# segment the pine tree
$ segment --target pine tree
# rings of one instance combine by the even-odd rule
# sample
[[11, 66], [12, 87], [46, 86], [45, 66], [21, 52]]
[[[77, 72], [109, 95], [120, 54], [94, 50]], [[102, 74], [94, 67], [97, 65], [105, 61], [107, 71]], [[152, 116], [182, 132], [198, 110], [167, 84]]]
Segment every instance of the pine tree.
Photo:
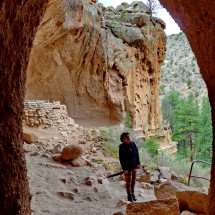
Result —
[[211, 161], [212, 153], [212, 124], [211, 113], [211, 109], [209, 101], [207, 97], [203, 97], [202, 102], [201, 110], [200, 115], [200, 122], [199, 124], [200, 128], [200, 132], [198, 136], [198, 158], [209, 162]]
[[174, 90], [172, 91], [171, 91], [169, 95], [165, 97], [162, 101], [162, 110], [163, 118], [167, 120], [169, 122], [172, 132], [174, 132], [174, 111], [176, 107], [179, 103], [180, 99], [179, 92], [175, 90]]
[[173, 139], [179, 143], [179, 147], [181, 147], [184, 152], [185, 152], [188, 157], [189, 155], [191, 162], [196, 154], [196, 147], [197, 137], [200, 129], [199, 128], [199, 109], [197, 100], [194, 97], [191, 93], [187, 99], [181, 99], [179, 104], [176, 107], [174, 113], [174, 126]]

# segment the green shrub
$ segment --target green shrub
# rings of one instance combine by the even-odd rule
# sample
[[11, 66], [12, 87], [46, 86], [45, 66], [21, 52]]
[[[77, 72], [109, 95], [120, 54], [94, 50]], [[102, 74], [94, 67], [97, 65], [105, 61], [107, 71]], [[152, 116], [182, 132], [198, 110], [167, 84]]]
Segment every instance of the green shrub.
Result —
[[131, 111], [126, 111], [126, 116], [124, 121], [124, 125], [126, 129], [131, 130], [132, 128], [132, 120]]
[[116, 20], [111, 20], [111, 24], [114, 25], [118, 24], [119, 22]]
[[182, 74], [183, 73], [187, 72], [185, 71], [187, 70], [183, 67], [181, 67]]
[[152, 157], [153, 159], [158, 153], [158, 151], [160, 146], [159, 146], [157, 137], [148, 137], [150, 138], [146, 138], [143, 144], [143, 147], [147, 149], [149, 153]]
[[114, 142], [104, 142], [104, 145], [103, 143], [102, 148], [108, 155], [118, 158], [118, 153], [119, 145]]
[[189, 78], [187, 81], [187, 86], [189, 90], [191, 87], [191, 80]]
[[120, 13], [120, 18], [123, 18], [124, 16], [127, 12], [127, 10], [123, 9]]
[[177, 78], [177, 76], [178, 76], [176, 72], [173, 74], [174, 79], [175, 78]]
[[164, 87], [165, 86], [161, 85], [160, 86], [159, 94], [162, 95], [165, 93]]
[[119, 138], [122, 131], [116, 127], [105, 127], [107, 128], [103, 128], [100, 130], [100, 134], [103, 139], [104, 143], [102, 145], [102, 149], [109, 155], [114, 157], [118, 157], [118, 151], [120, 142]]

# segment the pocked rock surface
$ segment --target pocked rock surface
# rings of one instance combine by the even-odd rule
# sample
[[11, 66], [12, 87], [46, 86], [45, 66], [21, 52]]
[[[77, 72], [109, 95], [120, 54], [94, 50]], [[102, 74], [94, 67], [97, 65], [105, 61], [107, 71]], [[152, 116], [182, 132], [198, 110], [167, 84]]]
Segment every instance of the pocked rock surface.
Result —
[[115, 9], [111, 7], [105, 8], [100, 4], [95, 4], [86, 0], [77, 0], [73, 1], [59, 0], [51, 0], [48, 5], [44, 18], [38, 28], [31, 54], [28, 69], [27, 88], [26, 99], [52, 99], [61, 101], [62, 104], [66, 104], [70, 116], [77, 120], [78, 123], [87, 126], [96, 126], [103, 125], [118, 124], [122, 122], [125, 116], [127, 110], [131, 112], [133, 127], [138, 130], [144, 135], [155, 135], [166, 136], [166, 140], [170, 142], [170, 137], [165, 132], [162, 125], [162, 117], [160, 113], [159, 96], [158, 98], [159, 90], [160, 68], [165, 56], [166, 37], [164, 31], [165, 25], [163, 21], [157, 18], [150, 18], [147, 7], [141, 2], [135, 2], [131, 4], [123, 4]]

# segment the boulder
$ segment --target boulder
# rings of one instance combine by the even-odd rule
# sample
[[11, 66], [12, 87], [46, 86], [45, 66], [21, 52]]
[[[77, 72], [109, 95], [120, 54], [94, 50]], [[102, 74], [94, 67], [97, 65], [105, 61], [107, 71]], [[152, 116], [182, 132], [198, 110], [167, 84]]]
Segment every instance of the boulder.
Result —
[[150, 183], [151, 181], [151, 175], [150, 171], [147, 171], [143, 172], [143, 173], [139, 175], [138, 173], [137, 177], [137, 181], [139, 182], [143, 182]]
[[154, 189], [154, 186], [148, 183], [142, 182], [138, 183], [141, 185], [139, 186], [146, 190]]
[[23, 141], [29, 144], [38, 142], [38, 138], [35, 134], [31, 133], [27, 133], [23, 132]]
[[83, 153], [83, 151], [81, 147], [74, 145], [70, 145], [65, 147], [64, 147], [61, 153], [61, 155], [62, 159], [67, 160], [71, 160], [81, 157], [81, 156]]
[[150, 11], [150, 10], [148, 6], [141, 1], [134, 1], [130, 4], [130, 8], [131, 6], [134, 10], [136, 12], [148, 13], [149, 15]]
[[33, 152], [33, 153], [37, 151], [38, 151], [38, 149], [36, 145], [34, 144], [28, 144], [24, 143], [23, 146], [25, 152]]
[[206, 211], [206, 207], [208, 200], [208, 196], [207, 194], [196, 191], [179, 191], [175, 193], [178, 200], [180, 209], [182, 211], [186, 210], [191, 211], [197, 213], [205, 213]]
[[155, 195], [157, 199], [175, 198], [176, 198], [176, 191], [174, 187], [171, 183], [167, 182], [165, 182], [159, 185], [154, 187], [154, 189]]
[[160, 176], [160, 172], [156, 170], [157, 171], [152, 172], [150, 176], [151, 178], [151, 182], [154, 183], [158, 181]]
[[59, 162], [60, 162], [62, 158], [61, 159], [61, 154], [53, 154], [51, 157], [54, 161]]
[[73, 167], [81, 167], [88, 166], [88, 162], [84, 159], [80, 157], [81, 158], [79, 158], [72, 160], [71, 164], [72, 164]]
[[116, 8], [116, 12], [121, 12], [121, 11], [126, 9], [129, 5], [128, 3], [122, 3], [122, 4], [117, 6]]
[[116, 25], [115, 27], [112, 27], [112, 31], [114, 34], [115, 35], [120, 38], [124, 41], [129, 44], [134, 44], [138, 42], [142, 42], [144, 41], [144, 37], [139, 28], [132, 27], [128, 27], [120, 25]]
[[138, 13], [137, 13], [133, 15], [131, 21], [131, 22], [134, 26], [135, 23], [137, 27], [140, 28], [144, 26], [145, 26], [149, 25], [150, 21], [150, 16], [146, 14]]
[[53, 154], [57, 154], [61, 153], [62, 149], [62, 145], [60, 144], [55, 145], [53, 148], [52, 147], [49, 151]]
[[171, 180], [171, 177], [170, 168], [166, 167], [159, 167], [160, 174], [160, 178], [165, 178], [163, 179]]
[[177, 199], [173, 198], [172, 199], [168, 199], [151, 201], [142, 203], [133, 203], [128, 205], [126, 210], [126, 214], [129, 215], [168, 215], [180, 215], [179, 209], [179, 205]]
[[182, 183], [185, 181], [184, 177], [175, 173], [176, 172], [171, 172], [171, 180], [173, 180], [177, 182]]

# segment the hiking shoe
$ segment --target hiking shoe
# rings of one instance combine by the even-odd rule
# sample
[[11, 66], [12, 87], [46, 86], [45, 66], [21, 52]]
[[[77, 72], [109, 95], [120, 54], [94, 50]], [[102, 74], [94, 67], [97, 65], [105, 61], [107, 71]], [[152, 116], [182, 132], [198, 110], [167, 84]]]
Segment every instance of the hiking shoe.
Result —
[[128, 201], [133, 202], [132, 194], [128, 194]]
[[134, 193], [130, 194], [132, 195], [132, 199], [135, 201], [137, 201], [136, 197], [135, 197]]

